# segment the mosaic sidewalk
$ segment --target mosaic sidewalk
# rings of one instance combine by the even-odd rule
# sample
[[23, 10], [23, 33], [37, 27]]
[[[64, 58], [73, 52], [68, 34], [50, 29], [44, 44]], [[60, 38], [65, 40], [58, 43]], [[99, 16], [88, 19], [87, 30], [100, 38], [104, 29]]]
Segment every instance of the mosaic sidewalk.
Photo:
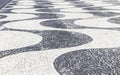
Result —
[[0, 75], [120, 75], [120, 1], [116, 0], [11, 0], [5, 7], [0, 10]]

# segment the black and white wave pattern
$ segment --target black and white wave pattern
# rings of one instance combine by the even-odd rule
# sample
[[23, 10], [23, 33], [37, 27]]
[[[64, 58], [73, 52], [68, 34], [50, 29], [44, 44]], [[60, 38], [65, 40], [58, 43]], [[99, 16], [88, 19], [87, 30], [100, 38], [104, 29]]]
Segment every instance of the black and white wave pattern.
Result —
[[120, 19], [120, 1], [116, 0], [12, 0], [7, 6], [0, 11], [0, 75], [120, 75]]

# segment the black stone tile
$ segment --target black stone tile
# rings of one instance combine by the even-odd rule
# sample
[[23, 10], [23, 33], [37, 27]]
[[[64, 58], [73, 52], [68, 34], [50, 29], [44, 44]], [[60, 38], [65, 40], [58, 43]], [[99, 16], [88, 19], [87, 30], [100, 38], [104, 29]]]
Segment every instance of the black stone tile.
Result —
[[[53, 6], [54, 5], [49, 5], [40, 4], [36, 5], [30, 5], [34, 7], [32, 8], [52, 8]], [[8, 8], [14, 9], [16, 8], [12, 8], [16, 5], [13, 5], [5, 7]], [[23, 5], [26, 6], [30, 6], [28, 5]]]
[[0, 0], [0, 10], [7, 4], [12, 0]]
[[[35, 11], [38, 13], [41, 12], [39, 13], [44, 12], [42, 13], [46, 12], [44, 13], [49, 12], [47, 13], [51, 12], [50, 13], [56, 12], [60, 12], [60, 9], [49, 8], [45, 7], [40, 7], [42, 8], [38, 7], [33, 8], [35, 7], [31, 8], [28, 8], [29, 9], [36, 9]], [[12, 12], [12, 10], [19, 10], [19, 9], [22, 10], [20, 9], [25, 10], [26, 8], [21, 8], [17, 9], [15, 8], [16, 9], [11, 8], [9, 9], [5, 9], [0, 12], [3, 13], [18, 13], [16, 12]], [[31, 13], [33, 12], [25, 12], [29, 14], [30, 13]], [[40, 8], [38, 9], [35, 8]], [[20, 12], [19, 11], [19, 13], [20, 13]], [[22, 12], [21, 11], [21, 13], [22, 13]], [[34, 14], [35, 13], [33, 13], [33, 14]]]
[[72, 2], [73, 5], [77, 7], [87, 7], [92, 6], [94, 5], [82, 2]]
[[0, 15], [0, 19], [6, 18], [8, 16], [4, 15]]
[[38, 9], [35, 11], [46, 12], [60, 12], [60, 9], [50, 8], [52, 9], [49, 8], [47, 9]]
[[119, 24], [120, 24], [120, 17], [114, 17], [116, 18], [112, 18], [108, 19], [108, 22]]
[[93, 11], [88, 12], [96, 16], [103, 17], [110, 17], [120, 15], [120, 13], [108, 12], [102, 11], [104, 12], [100, 11], [94, 11], [92, 12]]
[[59, 71], [60, 75], [119, 75], [120, 73], [120, 48], [116, 48], [114, 49], [88, 49], [76, 51], [71, 52], [67, 53], [64, 54], [60, 56], [55, 60], [54, 65], [54, 66], [58, 73]]
[[89, 10], [94, 10], [92, 11], [99, 10], [97, 11], [102, 10], [109, 10], [102, 7], [87, 7], [82, 9]]
[[42, 38], [42, 41], [35, 45], [25, 47], [16, 49], [8, 50], [4, 51], [0, 51], [0, 55], [1, 59], [2, 57], [14, 54], [25, 52], [33, 51], [46, 50], [55, 49], [64, 48], [77, 46], [85, 44], [91, 42], [93, 39], [89, 36], [81, 33], [71, 32], [64, 31], [60, 31], [52, 30], [54, 31], [49, 30], [47, 31], [35, 31], [32, 33], [42, 36], [43, 40]]
[[82, 28], [84, 26], [79, 26], [75, 24], [74, 23], [75, 19], [66, 19], [64, 20], [50, 20], [41, 22], [40, 24], [44, 26], [56, 28], [71, 29], [75, 29]]

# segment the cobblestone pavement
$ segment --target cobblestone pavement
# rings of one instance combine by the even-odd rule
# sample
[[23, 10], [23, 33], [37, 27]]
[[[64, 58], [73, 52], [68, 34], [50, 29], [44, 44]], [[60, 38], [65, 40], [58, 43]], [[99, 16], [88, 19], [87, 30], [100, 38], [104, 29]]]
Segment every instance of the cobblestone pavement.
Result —
[[116, 0], [11, 0], [5, 7], [0, 10], [0, 75], [120, 75], [120, 1]]

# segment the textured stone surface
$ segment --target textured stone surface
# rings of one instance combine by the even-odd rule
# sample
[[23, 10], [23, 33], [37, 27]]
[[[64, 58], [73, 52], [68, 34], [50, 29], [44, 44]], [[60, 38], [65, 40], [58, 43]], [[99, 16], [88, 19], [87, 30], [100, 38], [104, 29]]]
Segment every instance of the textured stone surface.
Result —
[[[119, 68], [120, 62], [120, 25], [120, 1], [116, 0], [13, 0], [9, 2], [11, 0], [0, 0], [0, 11], [0, 75], [120, 75], [120, 66]], [[6, 3], [6, 7], [2, 8]]]
[[120, 62], [120, 53], [119, 49], [120, 51], [119, 47], [118, 49], [94, 49], [82, 50], [70, 52], [62, 55], [55, 60], [54, 64], [56, 69], [60, 74], [61, 75], [116, 75], [114, 74], [118, 75], [120, 74], [119, 69], [120, 71], [120, 66], [119, 68]]

